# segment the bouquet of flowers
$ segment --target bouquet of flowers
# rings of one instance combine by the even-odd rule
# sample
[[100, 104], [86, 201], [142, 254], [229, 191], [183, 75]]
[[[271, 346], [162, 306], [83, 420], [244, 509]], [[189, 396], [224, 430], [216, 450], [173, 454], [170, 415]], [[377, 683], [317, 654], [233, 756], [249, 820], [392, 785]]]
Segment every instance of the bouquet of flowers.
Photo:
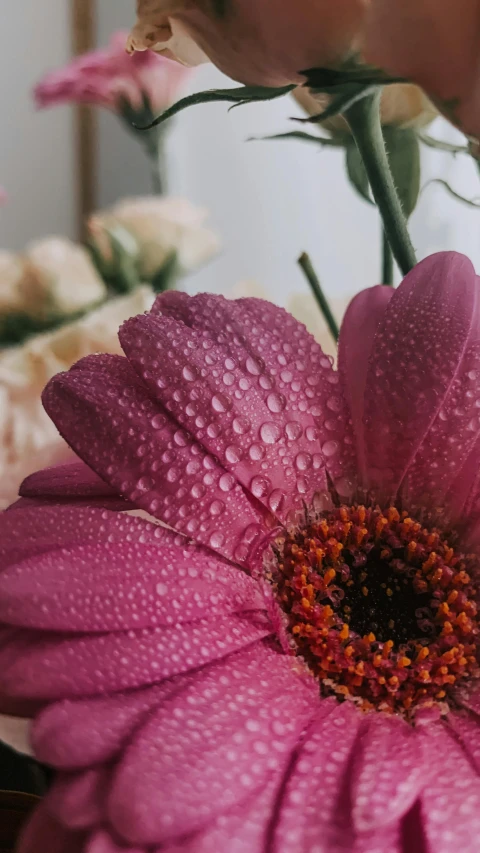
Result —
[[[146, 123], [149, 134], [182, 109], [201, 102], [258, 103], [295, 92], [308, 111], [303, 126], [319, 125], [321, 131], [287, 130], [309, 144], [343, 146], [350, 182], [378, 210], [384, 234], [383, 282], [355, 295], [339, 328], [308, 255], [299, 261], [339, 350], [334, 360], [294, 316], [264, 299], [162, 290], [148, 311], [129, 318], [119, 327], [120, 352], [88, 355], [50, 380], [43, 393], [44, 409], [76, 457], [70, 463], [38, 471], [22, 482], [19, 501], [0, 516], [0, 707], [4, 714], [28, 720], [32, 753], [54, 773], [46, 793], [23, 833], [18, 853], [360, 853], [477, 853], [480, 834], [480, 476], [480, 281], [468, 258], [447, 250], [418, 262], [407, 224], [420, 190], [419, 144], [445, 145], [424, 130], [437, 110], [464, 132], [465, 142], [452, 153], [478, 158], [480, 127], [480, 4], [475, 0], [168, 0], [137, 0], [138, 19], [127, 42], [128, 51], [160, 53], [187, 63], [207, 58], [242, 85], [190, 95]], [[119, 229], [129, 228], [129, 203], [89, 224], [98, 269], [114, 260]], [[148, 248], [139, 257], [143, 274], [149, 277], [156, 254]], [[391, 285], [394, 262], [404, 278], [398, 289]]]

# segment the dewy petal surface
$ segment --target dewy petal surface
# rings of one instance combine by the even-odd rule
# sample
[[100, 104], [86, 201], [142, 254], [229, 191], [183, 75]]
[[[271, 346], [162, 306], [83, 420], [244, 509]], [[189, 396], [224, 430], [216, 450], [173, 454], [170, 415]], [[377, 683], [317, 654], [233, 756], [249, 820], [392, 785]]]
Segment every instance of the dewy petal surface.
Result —
[[124, 358], [112, 356], [86, 357], [67, 373], [56, 376], [44, 391], [44, 404], [60, 431], [80, 456], [121, 494], [133, 501], [136, 505], [175, 528], [227, 556], [246, 560], [251, 543], [261, 534], [262, 518], [249, 502], [236, 481], [156, 404]]
[[104, 811], [104, 802], [106, 789], [109, 781], [109, 768], [101, 767], [74, 774], [63, 774], [57, 775], [44, 800], [46, 807], [51, 814], [65, 826], [72, 830], [85, 830], [95, 826], [101, 822]]
[[54, 466], [32, 474], [23, 481], [20, 492], [22, 497], [89, 497], [117, 495], [117, 492], [82, 462], [78, 461], [62, 465]]
[[185, 544], [183, 548], [177, 543], [178, 536], [165, 529], [158, 528], [159, 537], [152, 536], [149, 544], [124, 542], [120, 545], [106, 541], [95, 545], [78, 544], [39, 555], [15, 565], [0, 574], [0, 620], [8, 624], [49, 631], [80, 632], [103, 632], [179, 624], [242, 610], [262, 609], [265, 605], [259, 589], [250, 577], [233, 566]]
[[50, 705], [40, 712], [33, 724], [32, 736], [35, 752], [39, 760], [60, 770], [78, 770], [114, 760], [150, 712], [162, 703], [168, 696], [188, 683], [191, 677], [187, 675], [166, 681], [145, 689], [92, 699], [78, 700], [66, 700]]
[[353, 824], [358, 833], [369, 831], [374, 832], [386, 826], [392, 826], [405, 815], [416, 800], [426, 776], [422, 743], [416, 732], [408, 723], [396, 717], [379, 714], [369, 714], [364, 720], [354, 753], [353, 764], [351, 771], [351, 795]]
[[424, 735], [426, 742], [425, 752], [429, 757], [430, 778], [423, 790], [421, 799], [423, 823], [429, 847], [437, 853], [451, 853], [456, 850], [466, 853], [477, 853], [480, 834], [480, 779], [478, 771], [471, 763], [468, 757], [454, 738], [450, 736], [442, 723], [429, 726]]
[[454, 253], [442, 253], [428, 258], [417, 265], [394, 293], [376, 333], [366, 382], [364, 432], [368, 482], [378, 496], [387, 499], [394, 497], [423, 443], [431, 440], [434, 447], [435, 432], [431, 435], [432, 424], [440, 417], [465, 354], [472, 328], [472, 317], [476, 311], [477, 283], [472, 265], [465, 257]]
[[[127, 749], [118, 769], [110, 798], [109, 814], [113, 825], [123, 838], [135, 843], [154, 844], [202, 829], [219, 814], [247, 800], [254, 792], [262, 789], [270, 774], [282, 767], [285, 758], [294, 747], [305, 722], [311, 717], [319, 701], [316, 686], [310, 677], [292, 671], [292, 660], [260, 644], [198, 674], [191, 685], [165, 702], [149, 720]], [[168, 799], [169, 810], [156, 808], [160, 797]]]
[[364, 480], [365, 478], [364, 416], [365, 392], [369, 361], [373, 347], [375, 333], [395, 290], [389, 286], [379, 285], [360, 292], [351, 302], [344, 317], [340, 333], [338, 355], [338, 367], [346, 399], [348, 403], [353, 423], [359, 470]]
[[14, 699], [32, 699], [46, 701], [111, 693], [142, 687], [200, 667], [214, 660], [220, 659], [268, 635], [272, 631], [265, 618], [230, 615], [222, 618], [206, 619], [185, 625], [92, 635], [57, 636], [50, 634], [40, 638], [37, 632], [22, 631], [20, 637], [13, 637], [8, 645], [0, 649], [0, 692]]
[[[150, 390], [186, 429], [270, 511], [285, 520], [290, 510], [302, 507], [302, 501], [311, 502], [314, 492], [326, 492], [324, 447], [334, 456], [341, 443], [335, 411], [331, 411], [332, 434], [321, 428], [311, 413], [312, 406], [319, 415], [320, 409], [308, 399], [308, 392], [317, 401], [319, 392], [311, 386], [322, 381], [322, 367], [303, 377], [292, 363], [295, 355], [304, 371], [307, 367], [301, 356], [311, 357], [292, 334], [284, 345], [289, 351], [286, 356], [277, 338], [276, 342], [280, 361], [271, 370], [261, 356], [267, 348], [271, 352], [273, 345], [262, 325], [260, 337], [265, 337], [264, 348], [257, 346], [252, 356], [252, 331], [248, 337], [249, 347], [239, 343], [218, 344], [202, 332], [187, 327], [168, 317], [150, 315], [131, 319], [124, 326], [120, 334], [123, 348]], [[330, 400], [333, 408], [341, 405], [331, 385], [323, 389], [323, 419]], [[330, 364], [318, 348], [319, 357], [324, 359], [329, 378], [336, 380]], [[315, 346], [312, 338], [309, 349]]]

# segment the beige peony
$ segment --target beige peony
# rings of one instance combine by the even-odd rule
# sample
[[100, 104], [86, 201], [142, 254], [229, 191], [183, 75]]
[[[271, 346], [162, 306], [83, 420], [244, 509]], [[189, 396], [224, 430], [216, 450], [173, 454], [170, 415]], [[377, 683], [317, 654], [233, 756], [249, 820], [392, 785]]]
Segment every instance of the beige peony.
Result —
[[[438, 112], [430, 100], [420, 88], [412, 84], [393, 84], [385, 87], [382, 93], [381, 108], [381, 114], [382, 124], [386, 126], [393, 125], [403, 128], [414, 127], [425, 127], [438, 116]], [[292, 94], [300, 105], [309, 115], [314, 116], [325, 110], [329, 102], [329, 97], [325, 95], [313, 95], [309, 89], [304, 87], [297, 87]], [[321, 126], [333, 135], [338, 132], [349, 132], [348, 124], [340, 114], [324, 121]]]
[[95, 214], [87, 223], [91, 241], [107, 265], [112, 262], [112, 249], [109, 235], [130, 235], [136, 242], [140, 276], [150, 281], [164, 266], [175, 252], [180, 275], [188, 273], [205, 263], [220, 250], [219, 236], [204, 224], [208, 213], [185, 199], [167, 197], [147, 196], [122, 200], [109, 210]]
[[67, 315], [74, 314], [104, 300], [106, 296], [106, 287], [94, 267], [86, 250], [67, 239], [55, 237], [41, 240], [31, 244], [24, 253], [19, 255], [6, 251], [0, 251], [0, 316], [15, 313], [22, 313], [40, 320], [45, 320], [54, 315]]
[[55, 313], [66, 315], [75, 313], [102, 301], [106, 296], [106, 287], [96, 270], [86, 249], [66, 238], [50, 237], [36, 242], [27, 247], [25, 254], [29, 266], [32, 295], [37, 297], [38, 313], [41, 312], [42, 305], [50, 304]]
[[153, 293], [149, 287], [143, 285], [133, 293], [109, 302], [77, 321], [66, 325], [55, 331], [32, 338], [22, 346], [4, 350], [0, 355], [0, 508], [5, 508], [16, 498], [21, 481], [35, 470], [68, 459], [71, 453], [43, 409], [40, 397], [45, 384], [55, 374], [68, 368], [81, 357], [96, 352], [121, 352], [117, 336], [118, 328], [125, 319], [148, 310], [153, 302]]
[[[309, 291], [301, 294], [294, 294], [288, 301], [286, 308], [298, 321], [304, 324], [320, 345], [326, 354], [336, 358], [337, 352], [337, 347], [314, 297]], [[272, 301], [263, 287], [254, 281], [246, 280], [236, 284], [226, 296], [233, 299], [254, 297]], [[339, 327], [353, 294], [328, 300]]]

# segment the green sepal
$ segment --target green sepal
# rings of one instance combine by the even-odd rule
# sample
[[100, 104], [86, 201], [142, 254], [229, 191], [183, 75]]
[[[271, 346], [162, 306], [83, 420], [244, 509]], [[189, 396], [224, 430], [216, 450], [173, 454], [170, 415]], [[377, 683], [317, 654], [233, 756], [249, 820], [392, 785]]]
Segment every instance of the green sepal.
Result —
[[371, 205], [375, 204], [371, 195], [369, 182], [362, 158], [353, 137], [346, 147], [346, 165], [348, 178], [353, 187], [360, 196]]
[[283, 133], [258, 137], [250, 137], [247, 141], [290, 140], [299, 140], [315, 144], [321, 147], [345, 147], [347, 135], [346, 133], [344, 138], [339, 135], [333, 138], [311, 134], [301, 131], [293, 131]]
[[156, 273], [150, 283], [155, 293], [161, 293], [167, 290], [171, 290], [175, 289], [175, 285], [179, 275], [179, 269], [177, 261], [177, 255], [176, 251], [172, 251], [161, 268]]
[[378, 67], [363, 64], [357, 57], [353, 56], [337, 68], [311, 68], [301, 72], [306, 79], [305, 86], [311, 88], [314, 93], [330, 93], [338, 88], [351, 84], [359, 84], [371, 86], [386, 85], [401, 82], [407, 82], [403, 77], [392, 77]]
[[[363, 98], [372, 93], [377, 87], [370, 84], [358, 83], [350, 83], [333, 88], [331, 101], [324, 111], [316, 115], [305, 118], [298, 118], [296, 117], [292, 120], [305, 124], [321, 124], [327, 120], [345, 112], [358, 101]], [[324, 88], [317, 93], [327, 93]]]
[[272, 100], [284, 96], [294, 89], [295, 85], [289, 85], [284, 87], [276, 88], [256, 86], [244, 86], [231, 89], [214, 89], [192, 94], [182, 99], [173, 105], [150, 123], [142, 124], [136, 120], [132, 123], [135, 129], [147, 131], [160, 125], [175, 115], [192, 106], [206, 103], [223, 102], [240, 105]]

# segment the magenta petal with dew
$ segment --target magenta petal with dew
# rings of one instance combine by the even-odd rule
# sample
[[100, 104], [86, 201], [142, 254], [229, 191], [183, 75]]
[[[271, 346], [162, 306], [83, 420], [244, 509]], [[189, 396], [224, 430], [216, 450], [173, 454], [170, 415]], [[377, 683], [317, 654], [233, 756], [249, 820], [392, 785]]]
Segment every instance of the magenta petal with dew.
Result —
[[126, 359], [115, 355], [84, 358], [67, 373], [56, 376], [49, 384], [44, 393], [45, 407], [62, 434], [81, 457], [116, 489], [143, 509], [187, 535], [229, 557], [246, 558], [252, 541], [261, 534], [262, 516], [255, 510], [234, 478], [210, 456], [154, 402]]
[[76, 545], [94, 545], [108, 542], [120, 546], [127, 540], [133, 546], [140, 543], [155, 545], [163, 535], [163, 529], [157, 525], [142, 519], [102, 509], [64, 505], [59, 507], [45, 506], [28, 507], [10, 512], [0, 514], [0, 568], [5, 569], [11, 565], [41, 554]]
[[155, 628], [99, 635], [57, 636], [48, 634], [44, 637], [37, 632], [23, 631], [18, 639], [13, 638], [6, 649], [0, 649], [0, 692], [13, 699], [32, 699], [48, 701], [116, 692], [142, 687], [197, 668], [224, 657], [269, 635], [272, 631], [265, 618], [257, 614], [253, 616], [230, 616], [203, 620], [169, 628]]
[[218, 345], [198, 331], [189, 328], [167, 317], [148, 315], [127, 320], [120, 333], [123, 349], [151, 392], [196, 439], [203, 446], [267, 509], [283, 519], [304, 500], [310, 501], [315, 491], [326, 492], [327, 488], [318, 432], [311, 417], [287, 406], [287, 396], [275, 390], [275, 386], [258, 359], [250, 356], [248, 350]]
[[474, 270], [467, 258], [454, 253], [442, 253], [428, 258], [417, 265], [393, 294], [376, 333], [366, 381], [364, 431], [368, 484], [375, 489], [377, 496], [386, 499], [394, 496], [424, 441], [429, 440], [432, 425], [441, 414], [462, 361], [472, 328], [472, 316], [475, 310], [477, 285]]
[[116, 491], [103, 480], [83, 462], [79, 461], [44, 469], [31, 475], [24, 480], [20, 489], [20, 495], [24, 497], [92, 497], [117, 495]]
[[[238, 400], [241, 379], [260, 396], [269, 413], [269, 422], [283, 424], [282, 438], [287, 437], [286, 447], [293, 452], [299, 443], [296, 453], [321, 454], [331, 476], [340, 488], [344, 479], [352, 478], [354, 471], [353, 449], [346, 405], [339, 388], [339, 381], [329, 359], [305, 328], [282, 309], [262, 300], [248, 299], [229, 301], [220, 297], [201, 294], [187, 301], [165, 294], [157, 299], [151, 313], [163, 314], [203, 336], [203, 346], [215, 343], [219, 356], [218, 367], [225, 367], [220, 354], [228, 353], [229, 363], [234, 362], [235, 370], [222, 370], [223, 392]], [[253, 436], [247, 433], [245, 440], [247, 448]], [[216, 365], [210, 365], [209, 378], [215, 369]], [[314, 474], [307, 465], [306, 477]], [[225, 378], [232, 384], [225, 389]], [[300, 460], [300, 471], [305, 463]]]
[[22, 834], [15, 853], [83, 853], [84, 849], [83, 843], [84, 839], [83, 833], [73, 833], [65, 828], [50, 815], [43, 802], [37, 808]]
[[[265, 845], [270, 833], [272, 818], [276, 811], [277, 804], [287, 767], [282, 771], [274, 770], [262, 788], [239, 805], [213, 819], [207, 828], [188, 837], [162, 846], [154, 853], [213, 853], [265, 853]], [[291, 852], [298, 853], [298, 849]]]
[[48, 631], [79, 632], [104, 632], [178, 624], [243, 610], [264, 609], [265, 605], [259, 586], [251, 577], [214, 555], [184, 543], [183, 548], [177, 541], [179, 536], [163, 528], [158, 528], [158, 537], [145, 536], [150, 542], [133, 542], [111, 543], [106, 541], [93, 545], [79, 544], [47, 552], [11, 566], [0, 574], [0, 622]]
[[472, 764], [480, 776], [480, 720], [477, 714], [464, 710], [457, 710], [449, 714], [446, 720], [447, 725], [469, 758]]
[[[458, 478], [467, 464], [478, 470], [480, 463], [480, 414], [479, 410], [480, 390], [480, 277], [475, 280], [475, 302], [472, 312], [470, 332], [456, 372], [442, 406], [408, 471], [402, 487], [402, 494], [413, 504], [426, 504], [443, 505], [450, 511], [449, 500], [453, 500], [452, 510], [456, 510], [457, 498], [454, 490], [458, 487]], [[450, 347], [448, 328], [444, 335], [443, 346]], [[471, 513], [471, 507], [464, 507], [467, 514]]]
[[419, 795], [426, 774], [421, 740], [414, 729], [402, 719], [381, 714], [370, 714], [365, 718], [354, 750], [350, 781], [353, 825], [357, 833], [380, 830], [384, 827], [393, 825], [407, 813]]
[[423, 733], [430, 777], [422, 792], [421, 805], [424, 829], [429, 847], [436, 853], [450, 853], [454, 850], [463, 853], [478, 853], [478, 843], [480, 835], [480, 775], [455, 737], [450, 734], [442, 722], [428, 726]]
[[344, 393], [352, 416], [359, 471], [364, 482], [365, 480], [364, 414], [365, 398], [365, 391], [368, 369], [375, 333], [394, 292], [393, 288], [380, 285], [360, 292], [351, 302], [346, 312], [341, 329], [338, 353], [338, 368]]
[[192, 676], [178, 677], [144, 689], [95, 699], [75, 700], [66, 700], [49, 705], [38, 715], [33, 723], [31, 736], [36, 756], [42, 762], [61, 770], [81, 769], [111, 761], [117, 757], [126, 743], [131, 740], [138, 726], [142, 725], [148, 714], [157, 708], [171, 694], [184, 687]]
[[[191, 684], [160, 707], [134, 739], [119, 765], [110, 798], [109, 815], [114, 827], [127, 841], [154, 845], [203, 829], [221, 813], [238, 806], [266, 784], [271, 773], [283, 766], [285, 758], [294, 748], [302, 729], [318, 704], [318, 691], [312, 679], [294, 670], [295, 662], [260, 643], [198, 674]], [[168, 810], [156, 806], [163, 799], [169, 803]]]
[[110, 776], [110, 769], [106, 767], [100, 767], [73, 774], [58, 774], [50, 788], [44, 800], [46, 808], [58, 821], [71, 830], [87, 830], [101, 823], [104, 812], [105, 797]]
[[345, 850], [350, 850], [353, 843], [353, 829], [349, 816], [348, 800], [345, 796], [351, 757], [362, 718], [357, 709], [349, 702], [340, 705], [334, 700], [324, 700], [298, 749], [278, 807], [278, 817], [274, 833], [275, 849], [279, 853], [289, 853], [293, 850], [309, 851], [321, 844], [326, 853], [337, 851], [341, 840]]

